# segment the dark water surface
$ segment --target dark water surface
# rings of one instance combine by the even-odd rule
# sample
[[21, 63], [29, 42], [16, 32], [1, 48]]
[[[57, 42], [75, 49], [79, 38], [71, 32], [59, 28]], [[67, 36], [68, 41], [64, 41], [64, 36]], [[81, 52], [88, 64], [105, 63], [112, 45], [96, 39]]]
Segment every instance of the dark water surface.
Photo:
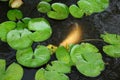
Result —
[[[120, 34], [120, 0], [110, 0], [110, 4], [109, 8], [104, 11], [104, 12], [91, 15], [91, 16], [84, 17], [81, 19], [76, 19], [70, 16], [68, 19], [61, 21], [57, 21], [47, 18], [47, 16], [43, 14], [41, 14], [37, 11], [36, 6], [40, 0], [24, 0], [25, 3], [24, 4], [20, 9], [21, 9], [24, 15], [24, 17], [29, 17], [33, 18], [40, 17], [44, 17], [49, 20], [49, 21], [51, 24], [53, 30], [53, 34], [50, 39], [40, 44], [48, 45], [49, 44], [59, 45], [59, 44], [66, 36], [70, 29], [70, 25], [76, 22], [82, 25], [83, 31], [83, 39], [99, 39], [100, 34], [106, 32]], [[107, 63], [106, 66], [105, 70], [103, 71], [101, 75], [95, 78], [89, 78], [85, 76], [84, 76], [77, 71], [73, 66], [71, 74], [68, 74], [68, 75], [70, 78], [70, 80], [120, 80], [120, 59], [111, 58], [106, 55], [102, 52], [102, 46], [106, 44], [105, 43], [96, 41], [88, 41], [91, 43], [97, 46], [101, 52], [103, 56], [104, 62]], [[0, 42], [0, 58], [8, 60], [7, 61], [7, 66], [13, 62], [16, 62], [15, 55], [15, 50], [11, 49], [8, 45], [7, 43]], [[6, 16], [7, 11], [10, 9], [7, 3], [0, 2], [0, 22], [2, 22], [8, 20]], [[25, 70], [24, 76], [22, 80], [34, 80], [34, 77], [36, 70], [40, 69], [29, 69], [24, 67], [24, 72]], [[68, 5], [70, 5], [74, 3], [76, 3], [77, 0], [53, 0], [53, 2], [62, 2]], [[56, 57], [52, 56], [51, 60], [54, 60], [55, 58]], [[40, 43], [35, 43], [33, 46], [34, 46]]]

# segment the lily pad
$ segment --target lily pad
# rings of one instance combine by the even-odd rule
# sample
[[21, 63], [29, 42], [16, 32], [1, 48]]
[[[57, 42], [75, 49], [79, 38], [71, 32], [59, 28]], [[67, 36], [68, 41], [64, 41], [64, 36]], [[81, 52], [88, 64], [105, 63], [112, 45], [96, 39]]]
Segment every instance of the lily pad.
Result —
[[70, 54], [66, 48], [62, 46], [61, 46], [57, 48], [56, 53], [56, 58], [60, 61], [65, 63], [71, 66], [72, 65], [73, 65], [70, 55]]
[[34, 51], [33, 53], [33, 49], [31, 47], [26, 49], [20, 50], [17, 51], [16, 58], [18, 62], [19, 63], [24, 66], [26, 67], [30, 67], [33, 68], [39, 67], [45, 64], [49, 61], [50, 57], [50, 53], [48, 49], [49, 48], [44, 47], [46, 46], [39, 46], [41, 45], [37, 46], [37, 47]]
[[42, 13], [46, 13], [50, 11], [51, 11], [51, 7], [50, 3], [43, 1], [41, 1], [38, 5], [37, 7], [38, 11]]
[[46, 70], [42, 68], [40, 69], [36, 72], [35, 79], [36, 80], [46, 80], [45, 76], [45, 72]]
[[28, 28], [28, 22], [32, 19], [27, 17], [25, 18], [24, 18], [21, 20], [17, 22], [17, 28], [16, 29], [20, 30], [21, 29]]
[[103, 37], [103, 39], [106, 43], [110, 43], [107, 45], [103, 46], [103, 51], [108, 55], [111, 57], [118, 58], [120, 57], [120, 35], [114, 34], [104, 33], [106, 34], [102, 34], [101, 37], [102, 39]]
[[38, 70], [35, 76], [35, 80], [69, 80], [69, 79], [65, 74], [56, 72], [57, 71], [46, 71], [46, 70], [42, 68]]
[[116, 45], [119, 44], [120, 46], [120, 35], [114, 34], [104, 33], [106, 34], [102, 34], [101, 37], [104, 41], [110, 44]]
[[59, 73], [55, 71], [46, 71], [45, 74], [46, 80], [69, 80], [69, 79], [65, 74]]
[[91, 44], [87, 43], [83, 43], [80, 45], [75, 45], [72, 49], [70, 54], [73, 61], [76, 65], [76, 66], [80, 73], [81, 73], [86, 76], [90, 77], [94, 77], [98, 76], [101, 72], [103, 69], [104, 71], [104, 63], [102, 59], [102, 55], [99, 53], [97, 48]]
[[52, 32], [52, 30], [49, 23], [46, 19], [42, 18], [35, 18], [31, 20], [30, 20], [28, 24], [28, 29], [33, 31], [33, 33], [29, 36], [31, 40], [35, 41], [36, 42], [40, 42], [46, 40], [51, 36]]
[[7, 69], [6, 71], [5, 68], [6, 64], [5, 60], [0, 59], [0, 80], [9, 80], [7, 79], [12, 80], [21, 80], [23, 76], [23, 68], [19, 65], [15, 63], [12, 63]]
[[81, 9], [76, 5], [71, 5], [69, 8], [69, 10], [72, 16], [76, 18], [80, 18], [84, 16], [84, 12], [81, 10], [83, 9]]
[[12, 21], [7, 21], [0, 24], [0, 37], [2, 41], [6, 42], [7, 40], [7, 36], [8, 32], [12, 30], [16, 27], [16, 23]]
[[71, 66], [70, 66], [63, 62], [59, 61], [54, 61], [50, 63], [52, 64], [51, 65], [49, 64], [47, 65], [46, 70], [51, 71], [55, 71], [61, 73], [70, 73], [71, 71]]
[[23, 18], [23, 15], [21, 11], [17, 9], [12, 9], [14, 10], [9, 10], [7, 14], [8, 19], [12, 21], [15, 21]]
[[29, 37], [29, 36], [31, 33], [29, 30], [25, 29], [21, 30], [11, 30], [7, 35], [7, 41], [8, 43], [12, 48], [17, 50], [26, 48], [31, 46], [33, 42]]
[[52, 6], [51, 6], [54, 11], [50, 11], [47, 13], [48, 17], [53, 19], [60, 20], [66, 19], [69, 15], [69, 8], [67, 7], [68, 6], [62, 3], [53, 3]]

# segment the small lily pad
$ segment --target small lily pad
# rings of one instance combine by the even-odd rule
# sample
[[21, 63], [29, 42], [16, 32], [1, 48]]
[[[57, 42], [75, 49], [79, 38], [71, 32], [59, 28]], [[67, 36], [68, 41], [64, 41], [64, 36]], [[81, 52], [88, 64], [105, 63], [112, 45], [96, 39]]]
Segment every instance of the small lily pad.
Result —
[[27, 67], [36, 68], [34, 67], [39, 67], [45, 64], [49, 61], [50, 57], [50, 53], [48, 49], [49, 48], [47, 48], [44, 46], [37, 46], [37, 47], [33, 53], [33, 49], [31, 47], [26, 49], [20, 50], [17, 51], [16, 58], [18, 62], [19, 63], [24, 66]]
[[9, 10], [7, 14], [8, 19], [12, 21], [15, 21], [23, 18], [23, 15], [21, 11], [17, 9], [12, 9], [14, 10]]
[[90, 77], [94, 77], [98, 76], [101, 72], [103, 69], [104, 71], [104, 63], [102, 59], [102, 55], [99, 53], [97, 48], [91, 44], [87, 43], [83, 43], [80, 45], [75, 45], [72, 49], [70, 55], [71, 53], [71, 57], [73, 61], [76, 65], [76, 66], [80, 73], [81, 73], [86, 76]]
[[42, 13], [46, 13], [50, 11], [51, 11], [51, 7], [50, 3], [43, 1], [41, 1], [38, 5], [37, 7], [38, 11]]
[[71, 71], [71, 66], [70, 66], [63, 62], [59, 61], [54, 61], [50, 63], [52, 64], [51, 65], [49, 64], [47, 65], [46, 70], [51, 71], [55, 71], [61, 73], [70, 73]]
[[31, 40], [35, 41], [36, 42], [40, 42], [46, 40], [51, 36], [52, 32], [52, 30], [49, 23], [46, 19], [42, 18], [33, 18], [35, 19], [31, 19], [28, 24], [28, 29], [33, 31], [33, 33], [29, 36]]
[[29, 36], [31, 33], [29, 30], [25, 29], [21, 30], [11, 30], [7, 35], [7, 41], [8, 43], [12, 48], [17, 50], [26, 48], [31, 46], [33, 42], [29, 37]]
[[45, 74], [46, 80], [69, 80], [69, 79], [65, 74], [59, 73], [55, 71], [46, 71]]
[[54, 11], [50, 11], [47, 13], [48, 17], [53, 19], [60, 20], [66, 19], [69, 15], [69, 8], [67, 7], [68, 6], [62, 3], [53, 3], [52, 6], [51, 6]]
[[12, 30], [16, 27], [16, 23], [12, 21], [7, 21], [0, 24], [0, 37], [2, 41], [6, 42], [7, 40], [7, 36], [8, 32]]
[[6, 63], [5, 60], [0, 59], [0, 80], [9, 80], [7, 79], [12, 80], [21, 80], [23, 76], [23, 68], [19, 65], [15, 63], [13, 63], [8, 67], [6, 71], [5, 70]]
[[83, 17], [84, 13], [82, 10], [82, 8], [81, 10], [78, 6], [74, 5], [71, 5], [69, 8], [69, 10], [72, 16], [76, 18], [80, 18]]
[[45, 72], [46, 70], [42, 68], [40, 69], [36, 72], [35, 79], [36, 80], [46, 80], [45, 76]]
[[61, 46], [57, 48], [56, 53], [56, 58], [60, 61], [65, 63], [71, 66], [73, 64], [69, 53], [67, 49], [65, 47]]
[[27, 18], [24, 18], [21, 20], [17, 22], [17, 28], [16, 29], [20, 30], [21, 29], [28, 28], [28, 24], [31, 19], [32, 18], [25, 17]]
[[114, 34], [104, 33], [106, 34], [102, 34], [101, 37], [102, 39], [103, 37], [103, 40], [107, 43], [109, 44], [104, 46], [103, 47], [103, 51], [108, 55], [115, 58], [119, 58], [120, 56], [120, 35]]

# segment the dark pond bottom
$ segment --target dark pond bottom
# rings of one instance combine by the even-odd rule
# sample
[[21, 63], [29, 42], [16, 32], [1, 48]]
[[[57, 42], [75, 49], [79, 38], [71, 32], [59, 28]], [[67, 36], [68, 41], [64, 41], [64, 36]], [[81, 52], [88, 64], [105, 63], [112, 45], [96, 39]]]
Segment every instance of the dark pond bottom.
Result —
[[[49, 44], [59, 45], [59, 44], [67, 35], [70, 29], [70, 25], [76, 22], [82, 25], [83, 33], [83, 39], [99, 39], [101, 34], [105, 32], [120, 34], [120, 0], [110, 0], [110, 7], [103, 12], [102, 13], [94, 14], [90, 16], [85, 17], [81, 19], [74, 19], [74, 18], [70, 16], [68, 19], [61, 21], [57, 21], [50, 19], [47, 18], [48, 17], [45, 15], [41, 14], [36, 10], [36, 6], [39, 1], [40, 0], [24, 0], [25, 2], [25, 4], [20, 8], [22, 11], [25, 17], [33, 17], [31, 18], [38, 17], [44, 17], [48, 19], [51, 25], [53, 30], [53, 34], [50, 39], [40, 44], [48, 45]], [[103, 56], [104, 62], [107, 63], [106, 66], [105, 70], [102, 73], [102, 74], [95, 78], [89, 78], [85, 76], [84, 76], [77, 71], [73, 66], [71, 74], [68, 74], [68, 75], [70, 78], [70, 80], [120, 80], [120, 59], [117, 59], [111, 58], [105, 55], [102, 51], [102, 47], [105, 43], [97, 41], [87, 41], [97, 46], [101, 52]], [[13, 62], [16, 62], [15, 55], [15, 51], [9, 47], [7, 43], [0, 42], [0, 58], [8, 60], [7, 61], [7, 66]], [[0, 2], [0, 22], [6, 21], [7, 19], [6, 15], [7, 11], [11, 8], [9, 8], [7, 3], [4, 3]], [[36, 72], [39, 68], [37, 69], [33, 69], [25, 68], [24, 66], [24, 72], [25, 70], [24, 76], [22, 80], [34, 80], [34, 76]], [[76, 2], [78, 0], [53, 0], [53, 2], [62, 2], [68, 5], [69, 5]], [[51, 60], [55, 60], [55, 58], [56, 57], [52, 56]], [[35, 46], [40, 43], [36, 43], [32, 46]], [[42, 66], [45, 67], [45, 66], [46, 65]]]

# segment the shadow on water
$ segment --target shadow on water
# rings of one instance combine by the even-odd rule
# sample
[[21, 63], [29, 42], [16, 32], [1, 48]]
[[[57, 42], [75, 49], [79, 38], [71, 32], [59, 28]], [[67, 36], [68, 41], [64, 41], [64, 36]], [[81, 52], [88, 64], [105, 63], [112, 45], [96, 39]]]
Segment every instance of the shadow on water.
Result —
[[[48, 45], [49, 44], [53, 44], [58, 46], [66, 37], [69, 32], [70, 28], [70, 25], [77, 22], [78, 23], [81, 25], [82, 25], [83, 34], [83, 38], [81, 39], [100, 39], [100, 34], [106, 32], [114, 33], [119, 34], [120, 34], [120, 1], [118, 0], [110, 0], [110, 4], [109, 8], [104, 11], [105, 12], [94, 14], [90, 16], [85, 17], [81, 19], [76, 19], [70, 16], [68, 19], [61, 21], [57, 21], [50, 19], [45, 15], [38, 12], [37, 13], [36, 6], [39, 1], [40, 0], [24, 0], [25, 4], [20, 8], [22, 11], [24, 15], [24, 16], [29, 17], [33, 17], [31, 18], [38, 17], [44, 17], [49, 20], [49, 21], [51, 24], [53, 30], [53, 34], [52, 34], [51, 38], [40, 44]], [[70, 80], [120, 80], [120, 59], [114, 59], [107, 56], [102, 52], [102, 47], [104, 44], [103, 42], [97, 41], [87, 41], [97, 46], [100, 50], [103, 56], [103, 58], [106, 64], [106, 68], [105, 69], [100, 76], [99, 76], [95, 78], [89, 78], [85, 76], [84, 76], [77, 71], [73, 66], [71, 74], [68, 74], [70, 78]], [[16, 61], [15, 56], [15, 50], [11, 49], [6, 43], [0, 42], [0, 58], [6, 59], [7, 61], [7, 65], [8, 65], [13, 62]], [[9, 8], [7, 3], [4, 3], [0, 2], [0, 22], [6, 21], [7, 19], [6, 15], [7, 11], [11, 8]], [[24, 72], [25, 70], [24, 76], [22, 80], [34, 80], [34, 76], [37, 69], [33, 69], [25, 68], [24, 66]], [[53, 0], [53, 2], [62, 2], [68, 5], [69, 5], [76, 2], [78, 0]], [[56, 57], [52, 56], [51, 60], [54, 60], [55, 58]], [[33, 44], [35, 45], [39, 44], [37, 43]]]

